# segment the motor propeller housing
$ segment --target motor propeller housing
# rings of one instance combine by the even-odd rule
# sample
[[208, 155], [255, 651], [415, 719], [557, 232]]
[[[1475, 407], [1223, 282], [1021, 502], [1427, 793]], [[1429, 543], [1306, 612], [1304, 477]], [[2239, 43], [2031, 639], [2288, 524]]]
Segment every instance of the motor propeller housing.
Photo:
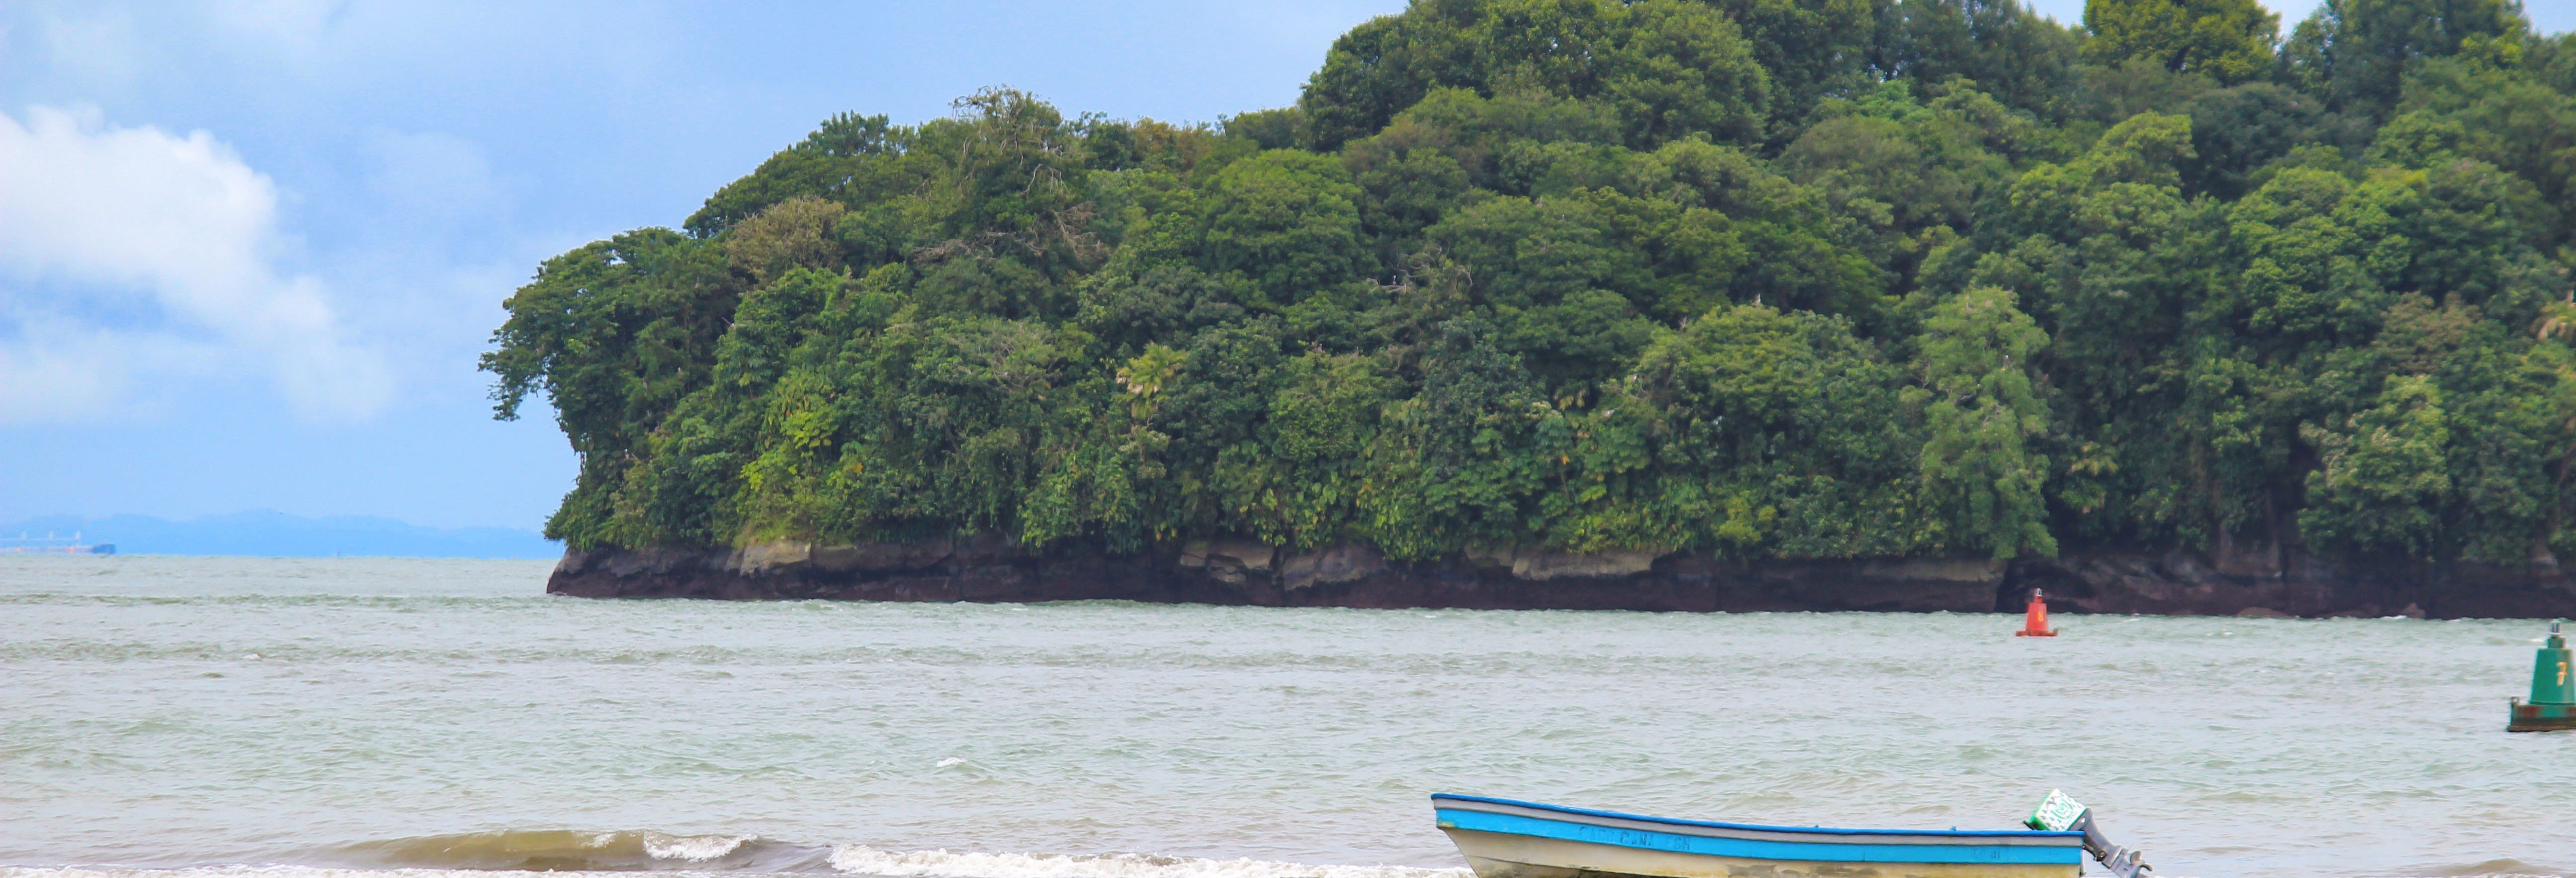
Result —
[[2141, 852], [2116, 845], [2108, 840], [2099, 829], [2090, 810], [2058, 790], [2053, 790], [2024, 822], [2033, 829], [2049, 831], [2077, 831], [2084, 835], [2083, 847], [2102, 865], [2121, 878], [2140, 878], [2151, 874], [2152, 869], [2145, 861]]

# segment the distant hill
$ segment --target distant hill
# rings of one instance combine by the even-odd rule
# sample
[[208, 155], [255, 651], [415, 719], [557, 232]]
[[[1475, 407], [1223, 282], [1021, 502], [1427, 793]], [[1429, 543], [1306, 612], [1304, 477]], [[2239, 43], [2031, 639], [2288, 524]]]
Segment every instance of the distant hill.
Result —
[[562, 548], [533, 530], [501, 527], [435, 528], [369, 516], [304, 517], [262, 510], [177, 521], [131, 514], [105, 517], [47, 516], [0, 524], [0, 536], [81, 533], [84, 542], [114, 544], [120, 554], [299, 556], [361, 555], [380, 556], [506, 558], [554, 558]]

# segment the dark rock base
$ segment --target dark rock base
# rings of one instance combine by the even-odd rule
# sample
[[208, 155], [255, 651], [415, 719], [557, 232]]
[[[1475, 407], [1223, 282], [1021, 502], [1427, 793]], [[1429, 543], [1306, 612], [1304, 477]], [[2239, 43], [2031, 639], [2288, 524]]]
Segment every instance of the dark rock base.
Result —
[[2013, 563], [1998, 598], [1998, 610], [2019, 608], [2014, 597], [2036, 587], [2046, 590], [2051, 610], [2102, 613], [2320, 617], [2549, 618], [2576, 615], [2576, 586], [2552, 564], [2515, 567], [2462, 563], [2437, 564], [2399, 560], [2331, 559], [2291, 555], [2284, 564], [2253, 569], [2224, 569], [2197, 553], [2173, 552], [2162, 554], [2081, 554]]
[[2083, 554], [2002, 564], [1976, 560], [1803, 561], [1727, 562], [1693, 552], [1586, 555], [1480, 552], [1432, 563], [1390, 563], [1363, 546], [1341, 546], [1318, 552], [1285, 552], [1255, 543], [1196, 544], [1173, 551], [1126, 555], [1077, 548], [1030, 555], [1004, 543], [962, 541], [900, 546], [820, 546], [782, 542], [733, 550], [569, 550], [550, 578], [548, 592], [582, 597], [1009, 602], [1100, 600], [1296, 607], [1749, 611], [2021, 612], [2030, 588], [2044, 588], [2053, 612], [2197, 615], [2500, 617], [2576, 616], [2576, 586], [2551, 567], [2515, 569], [2468, 565], [2348, 564], [2301, 558], [2280, 570], [2222, 571], [2197, 554]]

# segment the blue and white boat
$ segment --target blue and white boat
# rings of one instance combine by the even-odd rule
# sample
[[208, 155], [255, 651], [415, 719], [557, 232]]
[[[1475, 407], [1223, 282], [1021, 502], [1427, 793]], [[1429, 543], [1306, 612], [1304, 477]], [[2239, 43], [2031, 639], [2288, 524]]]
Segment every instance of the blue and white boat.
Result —
[[1479, 878], [1895, 878], [2075, 878], [2088, 849], [2086, 831], [1881, 830], [1770, 826], [1655, 817], [1454, 794], [1432, 795], [1438, 827], [1453, 840]]

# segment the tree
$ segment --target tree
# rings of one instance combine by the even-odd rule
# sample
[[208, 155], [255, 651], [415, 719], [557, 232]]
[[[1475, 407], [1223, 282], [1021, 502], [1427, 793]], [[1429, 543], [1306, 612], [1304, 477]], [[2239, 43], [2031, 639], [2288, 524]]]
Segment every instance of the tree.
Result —
[[1488, 98], [1511, 96], [1597, 102], [1617, 113], [1626, 145], [1643, 148], [1694, 134], [1718, 141], [1759, 139], [1770, 98], [1769, 78], [1734, 22], [1709, 6], [1685, 0], [1644, 0], [1631, 4], [1599, 0], [1425, 0], [1397, 15], [1373, 20], [1338, 38], [1300, 100], [1312, 146], [1327, 150], [1380, 131], [1399, 114], [1440, 88], [1466, 89]]
[[2282, 51], [2290, 80], [2298, 87], [2325, 100], [2331, 109], [2385, 119], [2399, 99], [2404, 72], [2418, 60], [2453, 55], [2471, 38], [2519, 37], [2526, 26], [2509, 0], [2324, 0], [2294, 30]]
[[2390, 551], [2422, 558], [2435, 544], [2441, 522], [2440, 512], [2451, 486], [2445, 459], [2450, 429], [2437, 386], [2426, 376], [2392, 376], [2373, 407], [2333, 426], [2302, 425], [2301, 436], [2319, 447], [2321, 467], [2306, 478], [2312, 504], [2299, 515], [2302, 529], [2321, 544], [2360, 551]]
[[2081, 41], [2079, 32], [2037, 15], [2017, 0], [1896, 0], [1881, 8], [1870, 65], [1881, 78], [1904, 78], [1926, 85], [1938, 85], [1960, 77], [2008, 106], [2054, 119], [2063, 116]]
[[1215, 273], [1236, 272], [1250, 279], [1261, 293], [1260, 305], [1283, 307], [1327, 286], [1353, 280], [1375, 268], [1370, 250], [1361, 244], [1358, 203], [1361, 194], [1340, 164], [1324, 157], [1292, 150], [1271, 150], [1233, 164], [1218, 174], [1206, 203], [1205, 268]]
[[1770, 130], [1775, 135], [1793, 131], [1823, 96], [1860, 87], [1866, 80], [1865, 65], [1876, 24], [1871, 3], [1866, 0], [1712, 0], [1711, 4], [1737, 23], [1757, 63], [1770, 75]]
[[2087, 0], [2082, 19], [2091, 36], [2082, 47], [2087, 61], [2114, 67], [2132, 58], [2146, 59], [2174, 72], [2202, 73], [2229, 85], [2261, 76], [2272, 64], [2279, 17], [2253, 0]]
[[2192, 121], [2193, 158], [2182, 167], [2184, 188], [2192, 193], [2207, 193], [2222, 200], [2233, 201], [2246, 193], [2251, 175], [2301, 145], [2321, 140], [2323, 105], [2313, 97], [2272, 83], [2257, 82], [2198, 95], [2183, 109]]
[[1615, 410], [1646, 412], [1661, 478], [1637, 486], [1632, 516], [1672, 545], [1695, 545], [1736, 552], [1766, 550], [1793, 557], [1847, 557], [1918, 550], [1924, 535], [1911, 492], [1917, 465], [1911, 452], [1920, 445], [1899, 402], [1903, 371], [1854, 334], [1849, 321], [1746, 303], [1714, 309], [1681, 331], [1665, 334], [1639, 357], [1635, 377], [1620, 393]]
[[2030, 440], [2048, 431], [2046, 405], [2037, 397], [2030, 373], [2031, 356], [2047, 346], [2048, 339], [2016, 305], [2013, 293], [1996, 287], [1971, 288], [1940, 303], [1926, 323], [1919, 368], [1923, 384], [1911, 396], [1925, 417], [1927, 434], [1921, 453], [1922, 504], [1946, 527], [1948, 544], [1956, 550], [1984, 550], [2000, 561], [2028, 553], [2055, 555], [2058, 544], [2049, 531], [2044, 491], [2050, 460], [2029, 447]]

